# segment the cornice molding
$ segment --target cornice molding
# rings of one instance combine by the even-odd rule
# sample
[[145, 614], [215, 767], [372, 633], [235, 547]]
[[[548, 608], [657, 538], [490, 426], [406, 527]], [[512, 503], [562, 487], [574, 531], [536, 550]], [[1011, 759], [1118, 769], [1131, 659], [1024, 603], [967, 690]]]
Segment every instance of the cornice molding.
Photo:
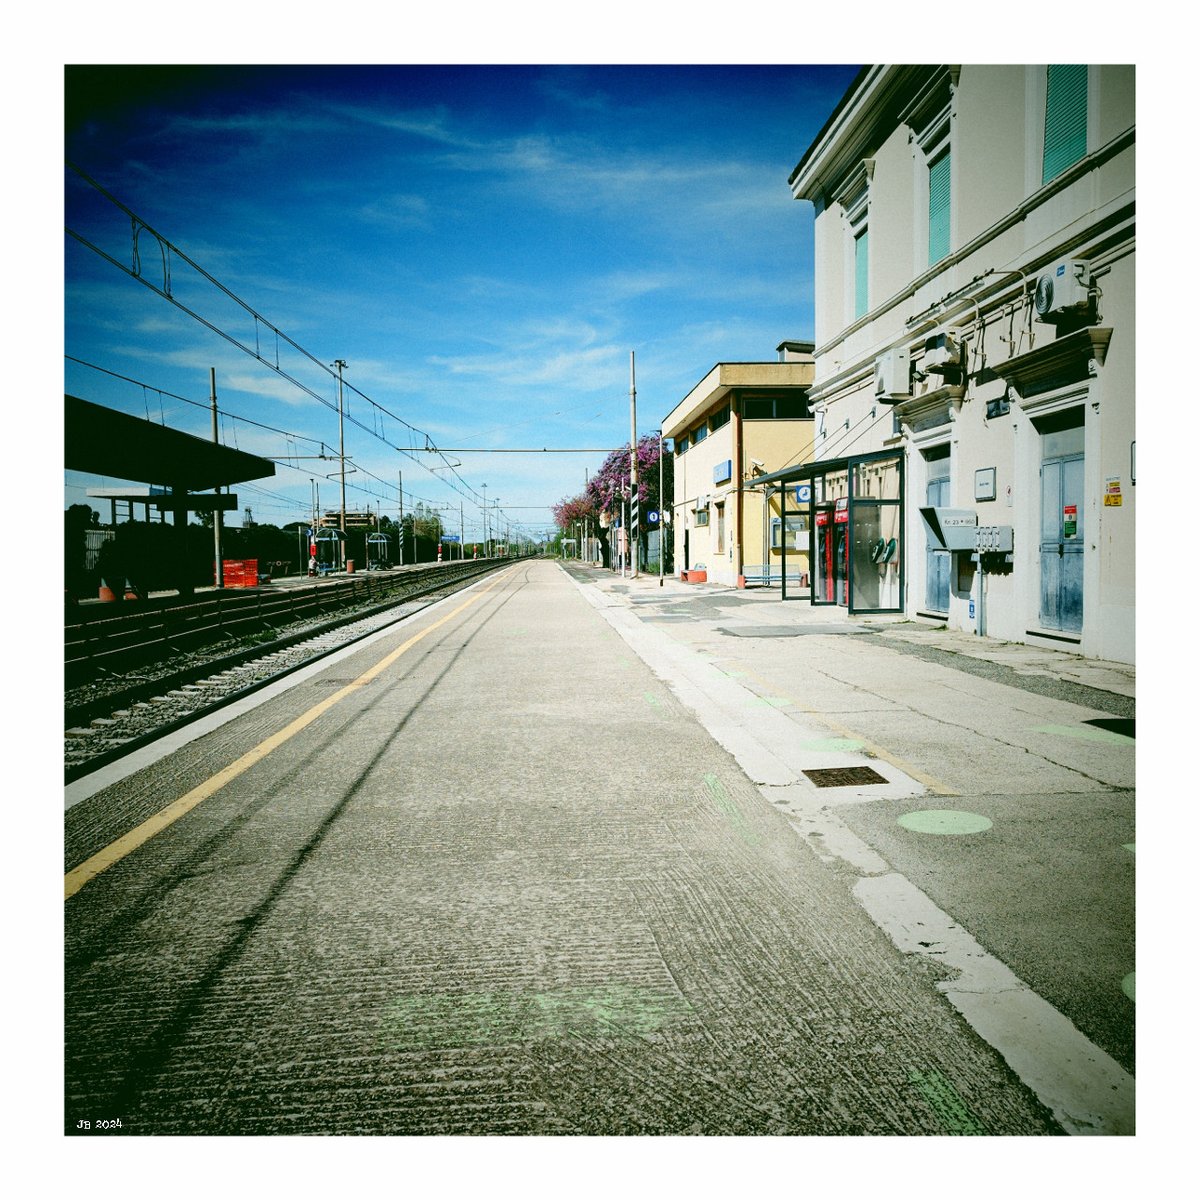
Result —
[[1104, 363], [1113, 332], [1112, 328], [1091, 326], [1063, 336], [1044, 346], [1001, 362], [990, 364], [990, 370], [1005, 379], [1010, 399], [1017, 403], [1055, 388], [1096, 376]]
[[893, 409], [902, 424], [911, 427], [931, 416], [940, 416], [944, 411], [950, 421], [957, 420], [966, 392], [965, 386], [960, 384], [945, 384], [942, 386], [896, 404]]

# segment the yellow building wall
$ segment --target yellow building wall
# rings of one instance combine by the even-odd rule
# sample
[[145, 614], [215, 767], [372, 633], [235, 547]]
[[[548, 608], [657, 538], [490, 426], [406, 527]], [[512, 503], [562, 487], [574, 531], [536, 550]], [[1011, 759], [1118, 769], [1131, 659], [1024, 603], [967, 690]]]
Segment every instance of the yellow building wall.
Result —
[[[763, 464], [760, 472], [767, 474], [811, 461], [813, 454], [814, 423], [810, 418], [793, 420], [747, 421], [743, 423], [743, 446], [745, 479], [751, 484], [753, 477], [752, 466], [755, 460]], [[746, 491], [744, 495], [743, 520], [743, 574], [751, 575], [766, 564], [774, 572], [779, 572], [783, 556], [780, 547], [771, 545], [770, 520], [781, 516], [780, 503], [773, 490], [769, 503], [761, 491]], [[808, 571], [807, 538], [802, 538], [799, 550], [794, 540], [788, 545], [787, 564], [789, 574]]]

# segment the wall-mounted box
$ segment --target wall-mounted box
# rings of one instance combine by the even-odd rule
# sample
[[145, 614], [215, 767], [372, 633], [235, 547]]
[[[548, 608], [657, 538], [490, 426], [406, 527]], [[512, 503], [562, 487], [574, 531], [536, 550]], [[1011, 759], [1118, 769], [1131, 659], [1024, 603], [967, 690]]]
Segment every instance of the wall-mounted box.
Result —
[[976, 547], [977, 514], [972, 510], [936, 507], [921, 507], [919, 511], [927, 532], [927, 543], [930, 549], [956, 551], [974, 551]]
[[976, 531], [976, 541], [975, 548], [977, 552], [986, 554], [1003, 553], [1011, 553], [1013, 549], [1013, 527], [1008, 525], [991, 525], [987, 526], [979, 526]]

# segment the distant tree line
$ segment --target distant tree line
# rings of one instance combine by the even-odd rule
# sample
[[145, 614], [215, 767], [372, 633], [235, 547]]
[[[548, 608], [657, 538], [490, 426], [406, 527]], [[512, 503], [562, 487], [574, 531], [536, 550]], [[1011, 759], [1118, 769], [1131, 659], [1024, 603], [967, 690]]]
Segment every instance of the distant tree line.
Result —
[[[64, 582], [67, 599], [96, 598], [102, 580], [120, 597], [128, 581], [142, 595], [150, 591], [174, 589], [181, 580], [196, 588], [214, 584], [214, 545], [211, 513], [192, 519], [181, 542], [174, 524], [131, 520], [116, 525], [112, 536], [101, 544], [94, 565], [88, 566], [88, 531], [100, 531], [99, 517], [88, 504], [73, 504], [64, 512]], [[262, 523], [222, 528], [222, 560], [258, 560], [260, 573], [278, 576], [308, 573], [310, 522], [291, 522], [281, 527]], [[400, 545], [403, 536], [403, 563], [436, 562], [439, 542], [445, 532], [438, 513], [418, 503], [401, 524], [384, 515], [376, 528], [346, 530], [346, 559], [354, 561], [356, 570], [367, 569], [367, 536], [380, 533], [387, 538], [385, 562], [392, 567], [401, 562]], [[379, 560], [379, 550], [372, 545], [371, 561]]]

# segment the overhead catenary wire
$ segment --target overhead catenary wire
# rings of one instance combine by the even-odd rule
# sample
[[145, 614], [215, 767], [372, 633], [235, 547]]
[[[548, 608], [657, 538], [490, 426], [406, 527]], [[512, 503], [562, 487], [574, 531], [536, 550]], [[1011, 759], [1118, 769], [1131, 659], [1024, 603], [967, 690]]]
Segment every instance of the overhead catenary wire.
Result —
[[[64, 230], [72, 238], [205, 327], [280, 376], [284, 380], [331, 411], [338, 411], [339, 405], [284, 369], [280, 362], [280, 345], [284, 343], [333, 382], [337, 378], [329, 365], [276, 326], [77, 165], [68, 160], [65, 166], [92, 190], [129, 219], [132, 233], [132, 266], [128, 266], [69, 224]], [[444, 485], [475, 505], [486, 505], [486, 499], [445, 458], [449, 452], [438, 448], [432, 437], [359, 389], [349, 380], [342, 380], [343, 391], [357, 395], [371, 407], [371, 426], [344, 409], [341, 417], [395, 451], [413, 459], [426, 470], [431, 469], [415, 455], [431, 453], [439, 455], [457, 484], [443, 477]], [[246, 313], [253, 320], [253, 346], [184, 303], [176, 293], [176, 263], [183, 263]], [[144, 273], [141, 248], [145, 235], [154, 239], [162, 274], [161, 285]], [[388, 417], [425, 443], [424, 447], [401, 446], [387, 439], [384, 417]], [[537, 453], [610, 453], [609, 448], [563, 449], [545, 447]], [[261, 334], [264, 328], [273, 335], [274, 361], [264, 355]], [[476, 448], [463, 448], [459, 453], [504, 452], [526, 453], [530, 451], [480, 451]], [[237, 419], [272, 429], [246, 417]], [[572, 407], [584, 407], [592, 401]], [[284, 435], [288, 431], [271, 430]]]
[[[133, 267], [127, 266], [75, 229], [65, 226], [68, 235], [214, 333], [264, 365], [301, 391], [332, 411], [337, 411], [338, 405], [279, 366], [278, 342], [285, 343], [333, 382], [338, 376], [320, 357], [311, 353], [267, 319], [74, 163], [67, 161], [66, 166], [99, 195], [128, 217], [131, 223], [133, 243]], [[173, 293], [172, 262], [176, 259], [184, 263], [250, 316], [254, 322], [256, 344], [252, 347], [185, 304]], [[381, 415], [388, 417], [425, 441], [425, 451], [442, 454], [430, 435], [391, 411], [348, 381], [344, 381], [344, 390], [357, 395]], [[143, 233], [151, 235], [159, 247], [163, 273], [162, 286], [142, 274], [140, 244]], [[396, 445], [358, 418], [344, 412], [344, 419], [396, 451], [410, 457], [425, 467], [409, 448]], [[447, 462], [461, 488], [446, 480], [446, 486], [478, 506], [487, 501]], [[260, 324], [275, 335], [276, 351], [274, 364], [262, 355], [258, 334]]]
[[[317, 438], [264, 423], [223, 408], [220, 415], [222, 422], [240, 422], [258, 429], [277, 434], [293, 442], [304, 441], [318, 448], [321, 452], [314, 457], [336, 462], [337, 454], [326, 452], [328, 448], [325, 442]], [[155, 386], [71, 355], [63, 355], [67, 360], [143, 389], [157, 392], [161, 397], [206, 410], [211, 406], [209, 401], [202, 402]], [[289, 467], [302, 473], [308, 472], [292, 460], [307, 456], [294, 455], [266, 456], [278, 465]], [[378, 493], [354, 484], [353, 489], [379, 499], [390, 499], [390, 492]], [[364, 468], [358, 468], [390, 490], [393, 485]], [[413, 500], [423, 504], [434, 504], [433, 500], [408, 491]], [[229, 435], [226, 430], [223, 435], [228, 445]], [[242, 485], [245, 491], [248, 485]]]

